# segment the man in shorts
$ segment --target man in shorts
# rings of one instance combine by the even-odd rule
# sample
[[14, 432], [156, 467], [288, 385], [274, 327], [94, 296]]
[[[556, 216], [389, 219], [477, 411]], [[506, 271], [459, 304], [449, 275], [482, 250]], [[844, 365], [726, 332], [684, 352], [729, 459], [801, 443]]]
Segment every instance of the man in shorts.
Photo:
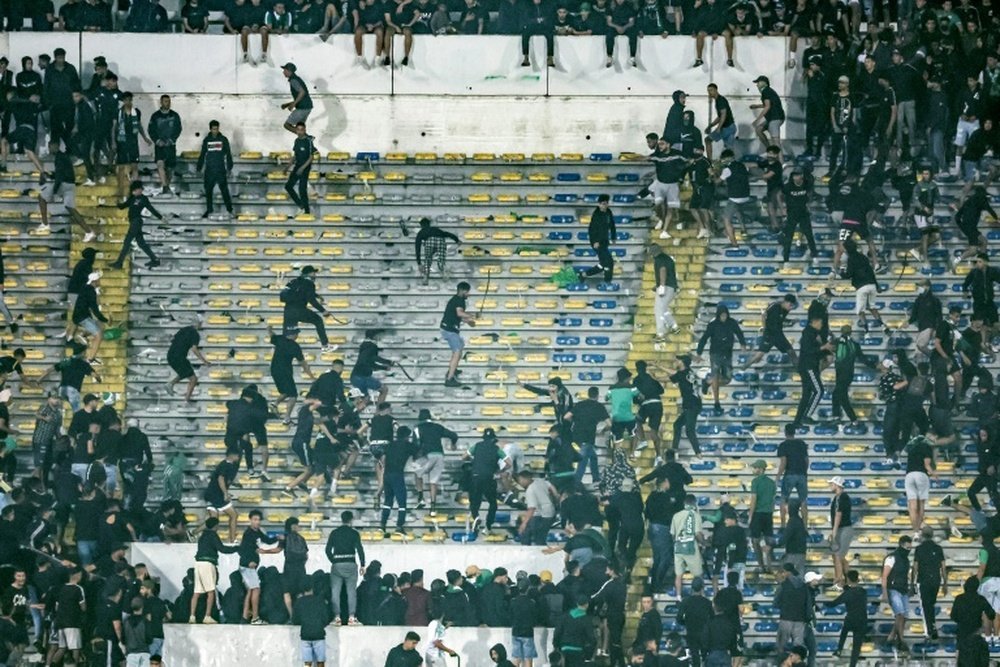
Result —
[[855, 311], [859, 319], [858, 324], [867, 334], [869, 330], [868, 313], [874, 318], [875, 322], [888, 336], [892, 330], [884, 324], [877, 307], [878, 285], [875, 271], [869, 259], [859, 251], [856, 243], [851, 237], [842, 242], [847, 255], [847, 264], [841, 276], [849, 280], [856, 291]]
[[780, 137], [780, 129], [785, 120], [785, 114], [781, 100], [776, 91], [770, 86], [768, 77], [762, 75], [753, 80], [759, 90], [761, 98], [761, 104], [750, 105], [751, 109], [760, 111], [752, 124], [759, 140], [765, 148], [771, 145], [775, 145], [780, 149], [781, 142]]
[[176, 143], [181, 133], [182, 125], [179, 114], [171, 108], [171, 99], [169, 95], [161, 95], [160, 102], [160, 108], [150, 116], [148, 127], [148, 134], [154, 145], [154, 159], [156, 163], [161, 187], [157, 194], [170, 194], [173, 171], [176, 165]]
[[239, 571], [246, 590], [243, 603], [242, 618], [243, 622], [248, 621], [252, 624], [257, 625], [264, 624], [259, 614], [260, 594], [260, 579], [258, 573], [258, 568], [260, 564], [260, 554], [269, 553], [277, 553], [281, 549], [277, 547], [268, 549], [266, 545], [277, 545], [278, 539], [270, 536], [261, 529], [262, 513], [259, 509], [253, 509], [249, 514], [249, 525], [245, 530], [239, 545]]
[[421, 509], [425, 507], [424, 494], [425, 486], [429, 489], [430, 515], [435, 517], [438, 488], [445, 468], [445, 458], [442, 442], [445, 438], [450, 440], [452, 450], [457, 446], [458, 434], [434, 421], [430, 410], [422, 407], [418, 416], [418, 423], [414, 429], [414, 436], [420, 456], [415, 461], [417, 468], [416, 480], [417, 498], [416, 508]]
[[380, 62], [383, 56], [384, 37], [384, 17], [383, 4], [378, 0], [359, 0], [349, 11], [352, 16], [354, 28], [354, 42], [356, 54], [356, 63], [367, 69], [371, 65], [363, 58], [363, 38], [365, 34], [375, 34], [375, 57], [371, 64], [373, 66]]
[[196, 615], [199, 600], [202, 595], [206, 596], [206, 611], [202, 623], [207, 624], [217, 624], [212, 613], [216, 608], [215, 603], [216, 588], [218, 581], [218, 557], [219, 553], [231, 554], [239, 552], [239, 545], [228, 546], [224, 545], [216, 530], [219, 524], [219, 520], [216, 516], [212, 516], [206, 520], [203, 532], [199, 538], [195, 559], [194, 578], [194, 588], [190, 605], [189, 624], [197, 624]]
[[292, 98], [292, 101], [282, 104], [281, 108], [290, 112], [284, 124], [284, 128], [293, 134], [297, 134], [296, 126], [300, 124], [304, 125], [313, 108], [313, 103], [306, 84], [297, 74], [297, 68], [294, 63], [288, 62], [282, 66], [282, 73], [288, 81]]
[[441, 335], [451, 351], [451, 356], [447, 373], [444, 384], [448, 387], [460, 387], [461, 383], [457, 380], [458, 367], [462, 357], [465, 343], [460, 334], [460, 327], [463, 323], [475, 327], [475, 317], [467, 311], [467, 298], [471, 290], [469, 282], [461, 281], [456, 287], [456, 294], [450, 298], [446, 305], [440, 324]]
[[898, 547], [884, 560], [881, 577], [882, 603], [888, 602], [892, 610], [894, 618], [893, 628], [887, 637], [887, 641], [894, 649], [907, 650], [903, 641], [906, 619], [909, 613], [909, 592], [911, 585], [910, 553], [912, 546], [912, 538], [908, 535], [904, 535], [899, 538]]
[[688, 161], [687, 170], [692, 188], [692, 192], [689, 202], [689, 209], [692, 215], [699, 223], [699, 230], [696, 239], [706, 239], [711, 236], [713, 224], [712, 213], [715, 203], [715, 185], [712, 173], [713, 167], [711, 160], [706, 155], [704, 146], [694, 146], [693, 151], [693, 157]]
[[211, 520], [214, 519], [217, 526], [219, 516], [225, 514], [229, 520], [229, 542], [235, 541], [237, 514], [229, 491], [238, 471], [238, 464], [241, 454], [240, 447], [231, 447], [226, 453], [224, 460], [217, 465], [213, 472], [203, 497]]
[[752, 495], [748, 512], [750, 516], [749, 529], [750, 539], [756, 553], [760, 555], [760, 563], [765, 570], [769, 569], [771, 564], [771, 554], [774, 542], [773, 521], [774, 500], [777, 493], [777, 486], [774, 480], [766, 475], [767, 461], [760, 459], [752, 463], [752, 469], [755, 475], [750, 487]]
[[16, 153], [23, 153], [41, 174], [45, 174], [45, 170], [37, 155], [40, 115], [42, 111], [40, 95], [32, 94], [26, 100], [15, 96], [6, 102], [7, 110], [10, 115], [9, 129], [6, 141], [3, 145], [3, 153], [2, 160], [3, 164], [7, 164], [7, 155], [10, 148]]
[[754, 354], [742, 367], [746, 368], [752, 366], [758, 362], [773, 348], [788, 355], [792, 364], [797, 366], [797, 356], [791, 344], [785, 335], [783, 329], [788, 313], [796, 307], [797, 299], [795, 295], [788, 293], [782, 299], [769, 304], [765, 311], [763, 319], [763, 331], [759, 341], [757, 350]]
[[834, 568], [834, 583], [831, 589], [837, 592], [842, 592], [848, 564], [848, 554], [854, 535], [851, 500], [849, 495], [844, 490], [845, 481], [842, 476], [833, 476], [828, 482], [834, 495], [830, 507], [830, 512], [832, 528], [829, 539]]
[[42, 220], [38, 228], [39, 232], [49, 231], [49, 224], [48, 205], [57, 202], [57, 196], [61, 195], [62, 203], [72, 223], [79, 225], [85, 232], [82, 242], [88, 243], [97, 238], [92, 226], [88, 225], [84, 217], [76, 207], [76, 194], [75, 175], [72, 163], [72, 158], [62, 143], [51, 142], [49, 150], [54, 155], [54, 175], [52, 180], [42, 185], [38, 197], [39, 210]]
[[656, 229], [661, 229], [660, 238], [665, 239], [671, 238], [669, 231], [670, 224], [673, 217], [673, 211], [680, 209], [680, 201], [679, 184], [687, 168], [687, 162], [682, 153], [665, 139], [661, 137], [657, 142], [656, 149], [650, 157], [656, 169], [655, 179], [649, 187], [650, 192], [654, 199], [655, 212], [658, 219]]
[[[73, 657], [71, 662], [67, 660], [65, 664], [80, 664], [82, 645], [82, 629], [87, 609], [85, 593], [80, 584], [83, 573], [82, 567], [76, 566], [68, 571], [69, 580], [57, 590], [54, 597], [55, 609], [53, 621], [58, 643], [55, 652], [50, 654], [48, 664], [58, 664], [62, 661], [67, 652]], [[50, 651], [54, 648], [50, 644]]]
[[920, 249], [914, 248], [908, 252], [917, 262], [924, 262], [928, 256], [928, 251], [931, 239], [940, 240], [939, 230], [934, 215], [934, 207], [939, 197], [939, 192], [937, 186], [933, 181], [930, 169], [925, 168], [920, 171], [920, 180], [916, 186], [914, 194], [915, 200], [914, 204], [913, 219], [916, 226], [920, 233]]
[[195, 324], [183, 327], [174, 334], [166, 358], [167, 363], [177, 376], [168, 383], [168, 391], [172, 391], [173, 386], [179, 382], [187, 380], [187, 389], [184, 400], [191, 403], [194, 390], [198, 383], [194, 367], [188, 359], [189, 352], [193, 352], [200, 361], [207, 366], [212, 365], [199, 348], [200, 338], [199, 331], [202, 325], [202, 320], [200, 316]]

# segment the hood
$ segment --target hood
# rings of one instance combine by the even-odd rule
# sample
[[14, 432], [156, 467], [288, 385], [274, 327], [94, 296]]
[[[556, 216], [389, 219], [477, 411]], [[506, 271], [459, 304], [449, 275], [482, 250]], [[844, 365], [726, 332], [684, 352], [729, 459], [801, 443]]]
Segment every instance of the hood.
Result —
[[694, 115], [693, 111], [686, 110], [683, 114], [683, 121], [686, 126], [694, 126]]
[[490, 648], [491, 653], [495, 652], [497, 657], [496, 660], [497, 663], [503, 662], [507, 657], [507, 651], [504, 645], [499, 642]]
[[805, 582], [801, 575], [793, 575], [785, 578], [785, 583], [796, 589], [806, 586]]
[[95, 248], [87, 247], [81, 253], [82, 258], [84, 259], [93, 261], [96, 257], [97, 252]]
[[672, 94], [672, 99], [675, 104], [679, 104], [680, 102], [680, 98], [684, 93], [683, 91], [679, 90], [675, 90]]

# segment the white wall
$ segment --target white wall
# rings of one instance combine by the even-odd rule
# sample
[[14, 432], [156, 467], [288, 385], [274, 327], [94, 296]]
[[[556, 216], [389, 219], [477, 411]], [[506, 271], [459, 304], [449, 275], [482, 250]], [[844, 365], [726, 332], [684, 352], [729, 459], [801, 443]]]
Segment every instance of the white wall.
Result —
[[[288, 150], [292, 137], [280, 127], [286, 115], [278, 106], [290, 98], [279, 65], [291, 59], [313, 92], [316, 106], [308, 124], [320, 150], [430, 151], [573, 152], [645, 150], [644, 133], [661, 130], [673, 90], [684, 89], [700, 126], [707, 124], [709, 108], [704, 86], [713, 80], [731, 103], [743, 137], [751, 138], [749, 105], [759, 98], [752, 79], [765, 73], [781, 96], [798, 89], [795, 70], [786, 70], [787, 46], [785, 38], [737, 38], [735, 67], [726, 67], [721, 39], [706, 46], [706, 65], [694, 70], [694, 40], [686, 37], [640, 39], [638, 68], [626, 65], [627, 43], [620, 39], [613, 68], [605, 68], [602, 37], [556, 38], [557, 68], [544, 68], [544, 40], [537, 38], [532, 42], [533, 66], [521, 68], [518, 36], [461, 37], [415, 37], [412, 68], [363, 68], [355, 63], [351, 36], [339, 35], [324, 43], [317, 36], [295, 35], [272, 38], [271, 57], [275, 66], [252, 67], [239, 63], [238, 39], [225, 35], [19, 33], [0, 34], [0, 51], [7, 53], [17, 71], [21, 54], [37, 55], [62, 45], [88, 82], [95, 55], [104, 55], [119, 76], [121, 87], [137, 94], [137, 105], [149, 116], [162, 92], [171, 94], [187, 128], [180, 147], [196, 149], [210, 119], [218, 119], [238, 150]], [[365, 51], [370, 61], [375, 45], [368, 36]], [[256, 38], [251, 38], [252, 50], [260, 49]]]
[[[166, 624], [165, 630], [164, 658], [171, 667], [229, 667], [242, 664], [263, 667], [284, 667], [301, 664], [299, 646], [299, 628], [295, 626], [214, 626]], [[406, 632], [412, 629], [422, 637], [417, 649], [422, 655], [427, 643], [427, 628], [391, 627], [328, 627], [326, 636], [327, 652], [326, 667], [381, 667], [389, 650], [402, 642]], [[459, 653], [462, 667], [492, 667], [488, 651], [495, 643], [502, 643], [510, 651], [511, 641], [510, 629], [485, 628], [450, 628], [444, 638], [445, 644]], [[540, 658], [535, 664], [546, 664], [545, 656], [551, 649], [551, 631], [545, 628], [535, 630], [535, 642]], [[448, 667], [458, 667], [456, 659], [448, 659]]]
[[[512, 575], [520, 569], [534, 574], [542, 570], [551, 570], [556, 580], [561, 579], [563, 568], [563, 552], [547, 555], [542, 552], [542, 547], [525, 547], [508, 545], [462, 544], [450, 542], [444, 544], [393, 544], [364, 544], [367, 561], [380, 560], [385, 574], [424, 569], [427, 586], [435, 578], [445, 579], [446, 570], [455, 569], [464, 572], [466, 567], [473, 564], [485, 569], [493, 569], [498, 566], [506, 567]], [[195, 544], [132, 543], [128, 553], [129, 563], [146, 563], [154, 577], [159, 577], [164, 599], [174, 599], [179, 593], [185, 572], [194, 566]], [[229, 574], [238, 569], [238, 556], [234, 555], [220, 555], [219, 568], [219, 589], [225, 591], [229, 586]], [[311, 544], [307, 572], [330, 569], [322, 544]], [[283, 554], [262, 555], [261, 565], [283, 567]]]

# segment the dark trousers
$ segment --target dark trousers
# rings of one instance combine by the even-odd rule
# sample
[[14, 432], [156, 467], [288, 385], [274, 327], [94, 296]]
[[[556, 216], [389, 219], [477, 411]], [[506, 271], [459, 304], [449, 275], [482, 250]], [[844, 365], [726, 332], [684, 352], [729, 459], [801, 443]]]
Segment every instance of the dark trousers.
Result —
[[609, 654], [609, 661], [612, 666], [621, 666], [625, 665], [622, 636], [625, 623], [625, 615], [620, 613], [608, 614], [607, 621], [609, 640], [608, 644]]
[[899, 433], [898, 440], [900, 447], [904, 447], [912, 436], [914, 426], [921, 435], [926, 433], [929, 425], [927, 416], [921, 398], [904, 394], [901, 400], [899, 423]]
[[705, 657], [701, 642], [701, 628], [695, 629], [689, 629], [686, 638], [687, 645], [690, 656], [690, 663], [691, 667], [701, 667]]
[[936, 633], [936, 612], [935, 608], [941, 583], [938, 578], [929, 579], [919, 582], [919, 592], [925, 627], [927, 634]]
[[323, 320], [320, 314], [313, 311], [305, 306], [285, 306], [283, 321], [284, 327], [293, 327], [300, 322], [305, 322], [313, 325], [316, 329], [321, 345], [328, 346], [328, 339]]
[[94, 141], [92, 136], [77, 133], [68, 142], [71, 153], [77, 158], [83, 160], [88, 178], [92, 180], [96, 180], [96, 172], [93, 160], [93, 145]]
[[882, 434], [883, 444], [888, 458], [894, 458], [899, 448], [899, 431], [900, 409], [901, 400], [897, 400], [885, 406], [882, 430]]
[[521, 39], [522, 55], [527, 57], [529, 52], [530, 37], [537, 35], [545, 36], [546, 42], [547, 57], [553, 57], [554, 53], [554, 34], [552, 28], [540, 25], [528, 25], [523, 28], [521, 35]]
[[475, 518], [479, 517], [479, 512], [483, 499], [488, 503], [488, 507], [486, 519], [486, 525], [487, 529], [491, 529], [493, 525], [497, 511], [497, 493], [496, 480], [492, 476], [472, 475], [469, 496], [469, 506], [471, 515]]
[[138, 246], [149, 258], [153, 262], [159, 261], [146, 241], [144, 236], [142, 222], [134, 223], [130, 222], [128, 230], [118, 257], [115, 263], [121, 265], [131, 248], [132, 241], [135, 241]]
[[299, 168], [293, 167], [284, 186], [286, 191], [299, 208], [303, 209], [305, 213], [309, 213], [308, 186], [309, 175], [311, 170], [307, 168], [299, 174]]
[[977, 511], [982, 511], [981, 505], [977, 497], [979, 492], [986, 489], [991, 501], [995, 507], [1000, 507], [1000, 494], [997, 489], [997, 478], [980, 472], [967, 490], [967, 496], [973, 509]]
[[824, 389], [818, 368], [809, 368], [805, 369], [800, 369], [801, 396], [794, 420], [795, 424], [800, 424], [805, 417], [810, 417], [818, 406], [823, 394]]
[[850, 667], [856, 667], [860, 658], [860, 654], [865, 634], [864, 629], [856, 628], [849, 628], [846, 624], [842, 626], [838, 642], [838, 650], [842, 651], [849, 633], [851, 634], [852, 640], [852, 645], [850, 659]]
[[838, 374], [836, 378], [835, 386], [832, 398], [832, 414], [834, 418], [839, 418], [842, 410], [847, 417], [852, 422], [857, 421], [857, 416], [850, 401], [850, 389], [853, 379], [853, 374]]
[[50, 133], [51, 141], [57, 143], [63, 140], [69, 147], [70, 132], [74, 116], [74, 107], [71, 100], [67, 103], [56, 103], [51, 105], [49, 112]]
[[232, 213], [233, 211], [232, 203], [225, 172], [218, 173], [206, 171], [204, 175], [204, 186], [206, 201], [206, 210], [209, 214], [213, 212], [213, 189], [218, 186], [227, 212]]
[[829, 107], [824, 100], [823, 104], [807, 102], [806, 117], [806, 152], [819, 157], [829, 134]]
[[816, 257], [818, 252], [811, 224], [811, 219], [807, 212], [805, 215], [794, 215], [790, 212], [786, 218], [785, 227], [783, 233], [783, 261], [789, 262], [791, 246], [795, 232], [798, 230], [805, 236], [811, 257]]
[[641, 522], [634, 526], [630, 525], [623, 525], [619, 537], [619, 544], [620, 550], [624, 556], [624, 565], [627, 570], [631, 570], [634, 566], [637, 558], [637, 553], [642, 543], [644, 535], [644, 529]]
[[381, 514], [381, 528], [385, 530], [394, 502], [398, 506], [397, 521], [397, 526], [402, 529], [405, 525], [407, 509], [407, 491], [404, 474], [400, 472], [386, 472], [383, 477], [384, 487], [384, 496]]
[[850, 144], [847, 133], [837, 133], [835, 132], [831, 134], [831, 144], [829, 156], [829, 169], [831, 173], [837, 171], [842, 172], [846, 169]]
[[[616, 506], [607, 505], [605, 512], [605, 518], [608, 525], [607, 541], [609, 549], [612, 554], [616, 553], [619, 537], [621, 534], [621, 515], [619, 510]], [[624, 535], [622, 539], [624, 542]]]
[[[622, 34], [627, 37], [629, 45], [629, 53], [630, 57], [635, 58], [637, 51], [637, 46], [638, 32], [636, 28], [630, 28]], [[617, 31], [611, 28], [605, 38], [606, 53], [608, 57], [612, 57], [616, 38], [618, 35]]]
[[696, 455], [700, 455], [701, 451], [696, 428], [697, 419], [700, 409], [693, 407], [683, 407], [680, 413], [674, 422], [672, 443], [675, 450], [679, 447], [681, 436], [682, 427]]
[[614, 274], [614, 260], [607, 243], [600, 242], [596, 249], [598, 264], [585, 272], [585, 276], [589, 277], [603, 273], [605, 282], [611, 282]]

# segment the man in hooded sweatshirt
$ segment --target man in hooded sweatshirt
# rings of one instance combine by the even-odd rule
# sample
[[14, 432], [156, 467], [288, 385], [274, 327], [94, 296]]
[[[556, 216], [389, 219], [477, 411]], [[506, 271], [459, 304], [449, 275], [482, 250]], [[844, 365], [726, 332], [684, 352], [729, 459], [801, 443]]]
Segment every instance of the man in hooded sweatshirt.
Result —
[[682, 148], [682, 143], [681, 136], [683, 129], [683, 117], [686, 101], [686, 93], [681, 90], [675, 90], [672, 95], [673, 103], [668, 111], [663, 132], [661, 138], [669, 144], [679, 150]]
[[777, 654], [781, 655], [786, 645], [803, 645], [810, 597], [803, 579], [791, 564], [786, 563], [780, 572], [782, 581], [775, 595], [774, 602], [780, 611], [777, 641]]
[[503, 644], [498, 643], [490, 648], [490, 657], [493, 663], [499, 667], [514, 667], [513, 663], [507, 658], [507, 651]]

